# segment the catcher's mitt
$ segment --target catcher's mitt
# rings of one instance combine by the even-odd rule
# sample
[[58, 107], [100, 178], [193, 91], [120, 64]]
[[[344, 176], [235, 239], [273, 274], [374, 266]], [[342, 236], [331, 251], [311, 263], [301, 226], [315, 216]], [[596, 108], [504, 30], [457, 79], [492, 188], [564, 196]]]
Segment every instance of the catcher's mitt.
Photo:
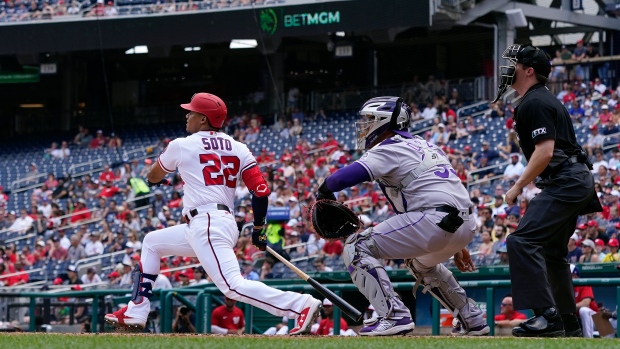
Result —
[[317, 200], [311, 209], [312, 224], [318, 235], [327, 240], [345, 238], [356, 232], [363, 226], [358, 217], [350, 208], [337, 201], [331, 200]]

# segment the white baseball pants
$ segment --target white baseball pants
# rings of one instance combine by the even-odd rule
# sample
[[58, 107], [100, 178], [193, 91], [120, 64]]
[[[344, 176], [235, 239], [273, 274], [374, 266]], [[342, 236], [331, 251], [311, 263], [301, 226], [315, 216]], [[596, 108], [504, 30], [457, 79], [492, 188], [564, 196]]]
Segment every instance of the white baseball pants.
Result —
[[[310, 299], [310, 295], [281, 291], [266, 285], [259, 281], [245, 280], [242, 276], [238, 262], [233, 249], [237, 242], [239, 235], [236, 224], [232, 215], [226, 211], [218, 210], [209, 210], [192, 218], [190, 224], [183, 224], [155, 231], [146, 235], [143, 242], [141, 260], [143, 272], [149, 274], [160, 274], [160, 257], [168, 255], [191, 257], [197, 257], [207, 273], [221, 292], [227, 297], [242, 302], [250, 304], [278, 316], [285, 316], [289, 318], [296, 318], [301, 312], [306, 301]], [[146, 320], [150, 309], [150, 302], [145, 298], [139, 305], [131, 301], [125, 314], [129, 317]]]

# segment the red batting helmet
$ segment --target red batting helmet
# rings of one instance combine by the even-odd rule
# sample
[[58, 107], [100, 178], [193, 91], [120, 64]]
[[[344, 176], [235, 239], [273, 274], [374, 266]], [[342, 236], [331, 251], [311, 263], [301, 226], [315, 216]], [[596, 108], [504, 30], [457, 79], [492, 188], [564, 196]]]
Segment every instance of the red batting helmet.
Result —
[[218, 129], [222, 127], [227, 114], [227, 108], [224, 102], [219, 97], [209, 93], [195, 93], [189, 104], [181, 104], [181, 107], [187, 110], [199, 113], [204, 115], [208, 118], [210, 125]]

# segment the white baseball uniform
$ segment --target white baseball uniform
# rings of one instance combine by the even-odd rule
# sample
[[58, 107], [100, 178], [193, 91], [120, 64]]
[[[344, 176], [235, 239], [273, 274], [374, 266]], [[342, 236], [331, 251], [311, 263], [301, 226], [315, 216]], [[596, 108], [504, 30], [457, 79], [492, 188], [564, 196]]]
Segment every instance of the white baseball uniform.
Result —
[[[226, 134], [212, 131], [200, 131], [187, 137], [173, 140], [158, 158], [159, 165], [167, 172], [178, 170], [184, 182], [183, 214], [187, 215], [195, 208], [198, 213], [192, 217], [189, 224], [182, 224], [148, 233], [143, 242], [141, 261], [144, 274], [159, 274], [160, 258], [166, 255], [197, 257], [209, 276], [224, 295], [232, 299], [250, 304], [276, 315], [294, 318], [300, 314], [306, 301], [312, 298], [310, 295], [291, 292], [284, 292], [270, 287], [258, 281], [245, 280], [242, 275], [233, 249], [239, 237], [239, 232], [232, 212], [218, 208], [218, 204], [233, 209], [235, 191], [237, 180], [241, 180], [243, 171], [256, 164], [255, 159], [245, 144], [236, 141]], [[146, 320], [150, 309], [150, 302], [146, 298], [140, 304], [130, 303], [125, 314], [133, 318]]]

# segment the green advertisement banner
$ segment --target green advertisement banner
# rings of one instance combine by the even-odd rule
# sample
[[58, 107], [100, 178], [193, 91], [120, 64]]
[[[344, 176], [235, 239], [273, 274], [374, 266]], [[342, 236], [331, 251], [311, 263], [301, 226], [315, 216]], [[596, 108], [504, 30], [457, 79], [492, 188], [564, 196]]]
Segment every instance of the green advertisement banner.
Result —
[[0, 84], [21, 83], [36, 83], [40, 81], [40, 72], [39, 67], [24, 66], [22, 72], [10, 71], [0, 71]]

